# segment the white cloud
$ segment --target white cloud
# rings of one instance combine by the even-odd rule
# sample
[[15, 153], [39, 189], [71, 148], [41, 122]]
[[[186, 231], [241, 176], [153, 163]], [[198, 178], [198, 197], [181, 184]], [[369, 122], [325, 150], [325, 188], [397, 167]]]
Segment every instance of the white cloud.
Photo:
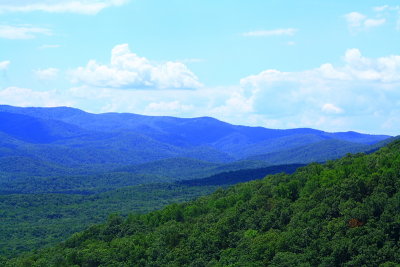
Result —
[[171, 101], [165, 102], [167, 101], [152, 102], [147, 105], [144, 110], [144, 114], [145, 113], [149, 115], [162, 115], [166, 114], [171, 115], [169, 116], [174, 115], [178, 116], [185, 113], [189, 113], [193, 111], [194, 107], [193, 105], [183, 104], [180, 101], [176, 100], [175, 101]]
[[378, 16], [386, 18], [389, 20], [390, 19], [396, 18], [398, 20], [395, 22], [396, 26], [396, 30], [400, 31], [400, 6], [393, 6], [385, 5], [383, 6], [378, 6], [373, 8], [375, 12], [376, 12]]
[[400, 55], [393, 55], [374, 59], [363, 57], [361, 53], [358, 49], [348, 49], [346, 52], [344, 57], [345, 65], [341, 67], [334, 67], [332, 64], [328, 63], [323, 64], [318, 68], [301, 72], [283, 72], [276, 70], [266, 70], [257, 75], [252, 75], [241, 80], [241, 84], [245, 86], [268, 85], [272, 83], [285, 81], [286, 82], [300, 81], [305, 82], [319, 80], [330, 81], [328, 80], [343, 81], [374, 81], [384, 83], [394, 83], [400, 82]]
[[[377, 58], [365, 58], [358, 49], [349, 49], [343, 58], [344, 63], [341, 67], [326, 63], [317, 68], [298, 72], [284, 72], [277, 70], [266, 70], [256, 75], [246, 77], [241, 80], [241, 85], [244, 90], [243, 96], [251, 102], [251, 114], [261, 115], [276, 127], [282, 128], [293, 127], [307, 127], [320, 128], [328, 130], [355, 130], [379, 132], [379, 128], [387, 133], [387, 129], [383, 127], [383, 123], [400, 111], [400, 90], [400, 55], [393, 55]], [[392, 127], [392, 133], [400, 132], [400, 126]]]
[[51, 30], [45, 28], [35, 27], [28, 25], [14, 26], [4, 25], [0, 25], [0, 38], [11, 39], [31, 39], [36, 37], [36, 35], [50, 35], [52, 34]]
[[378, 6], [373, 8], [374, 11], [377, 12], [381, 12], [386, 10], [390, 7], [388, 5], [384, 5], [382, 6]]
[[48, 68], [46, 69], [42, 69], [34, 70], [34, 73], [37, 78], [41, 80], [52, 80], [58, 77], [59, 69], [55, 68]]
[[226, 98], [224, 102], [219, 105], [217, 105], [210, 110], [210, 113], [215, 116], [227, 118], [236, 116], [239, 114], [248, 114], [254, 111], [253, 107], [254, 97], [247, 97], [243, 91], [243, 89], [236, 89], [231, 92]]
[[364, 24], [366, 28], [375, 27], [383, 25], [386, 21], [386, 19], [382, 18], [384, 19], [368, 19], [364, 21]]
[[358, 49], [349, 49], [346, 53], [344, 59], [347, 64], [344, 68], [337, 70], [342, 73], [346, 73], [350, 76], [352, 80], [377, 81], [377, 82], [386, 83], [400, 82], [400, 55], [393, 55], [385, 57], [374, 59], [363, 57]]
[[[342, 64], [325, 63], [315, 68], [297, 72], [287, 72], [279, 70], [266, 70], [258, 74], [246, 77], [236, 86], [212, 88], [203, 87], [197, 90], [166, 89], [162, 90], [126, 90], [115, 88], [107, 88], [84, 85], [63, 91], [36, 92], [29, 89], [9, 88], [0, 92], [0, 102], [16, 105], [67, 105], [85, 109], [92, 112], [130, 112], [151, 115], [166, 115], [184, 117], [210, 116], [236, 124], [255, 125], [273, 128], [311, 127], [329, 131], [342, 131], [353, 130], [372, 133], [386, 133], [396, 135], [400, 132], [399, 116], [400, 112], [400, 55], [392, 55], [376, 58], [365, 57], [358, 49], [350, 49], [344, 54]], [[113, 62], [118, 65], [134, 64], [129, 60], [121, 62], [113, 57]], [[107, 68], [115, 65], [110, 64]]]
[[377, 6], [372, 9], [376, 12], [379, 13], [386, 11], [398, 11], [400, 10], [400, 6], [394, 6], [384, 5], [382, 6]]
[[35, 91], [31, 89], [26, 88], [12, 87], [8, 87], [0, 91], [0, 103], [5, 104], [19, 106], [41, 106], [45, 107], [66, 106], [72, 106], [73, 102], [66, 100], [64, 96], [55, 90], [47, 91]]
[[282, 29], [266, 30], [252, 31], [244, 33], [241, 35], [248, 37], [253, 37], [272, 36], [286, 35], [290, 36], [294, 35], [297, 31], [297, 29], [291, 28], [285, 28], [287, 29]]
[[70, 72], [74, 82], [81, 83], [92, 86], [99, 87], [142, 89], [148, 88], [157, 89], [166, 89], [170, 88], [181, 89], [189, 89], [198, 88], [202, 86], [195, 74], [190, 71], [185, 64], [178, 62], [168, 62], [160, 64], [151, 63], [148, 59], [139, 56], [131, 52], [127, 43], [113, 47], [111, 54], [111, 62], [107, 65], [97, 63], [95, 60], [90, 60], [85, 67], [80, 67]]
[[0, 61], [0, 70], [6, 70], [10, 64], [11, 62], [8, 60], [4, 61]]
[[379, 18], [373, 19], [369, 18], [365, 15], [358, 12], [352, 12], [350, 13], [349, 13], [344, 16], [347, 21], [350, 30], [354, 31], [355, 30], [365, 30], [370, 28], [375, 27], [381, 26], [386, 23], [386, 19], [384, 18]]
[[346, 14], [345, 17], [348, 23], [349, 27], [359, 27], [363, 25], [361, 24], [365, 21], [366, 17], [366, 16], [358, 12], [353, 12]]
[[334, 106], [336, 105], [329, 103], [327, 103], [323, 105], [321, 109], [324, 112], [330, 114], [338, 114], [343, 112], [343, 111], [340, 107]]
[[10, 0], [0, 0], [0, 13], [15, 12], [30, 12], [37, 11], [53, 13], [74, 13], [92, 15], [96, 14], [102, 10], [109, 7], [116, 6], [120, 6], [128, 2], [128, 0], [60, 0], [56, 1], [52, 0], [20, 0], [16, 1]]

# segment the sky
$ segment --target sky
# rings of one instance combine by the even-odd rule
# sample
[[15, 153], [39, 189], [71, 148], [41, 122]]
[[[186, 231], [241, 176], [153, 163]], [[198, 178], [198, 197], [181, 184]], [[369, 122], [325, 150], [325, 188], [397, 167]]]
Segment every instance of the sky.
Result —
[[59, 0], [0, 0], [0, 104], [19, 106], [70, 106], [94, 113], [117, 112], [184, 117], [210, 116], [234, 124], [283, 129], [305, 127], [331, 131], [356, 131], [368, 133], [400, 135], [400, 2], [392, 0], [383, 1], [287, 0]]

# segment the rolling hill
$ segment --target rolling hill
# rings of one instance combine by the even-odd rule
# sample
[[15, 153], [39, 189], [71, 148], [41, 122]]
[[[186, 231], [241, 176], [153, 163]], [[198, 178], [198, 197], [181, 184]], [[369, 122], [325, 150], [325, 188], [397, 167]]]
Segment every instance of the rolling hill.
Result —
[[389, 136], [371, 135], [352, 132], [338, 133], [330, 133], [306, 128], [281, 130], [233, 125], [207, 117], [187, 119], [170, 117], [160, 117], [121, 113], [92, 114], [77, 109], [64, 107], [52, 108], [24, 108], [0, 105], [0, 192], [5, 193], [98, 192], [145, 183], [166, 182], [203, 178], [223, 172], [270, 167], [274, 165], [320, 162], [341, 157], [348, 153], [364, 152], [379, 148]]
[[32, 252], [11, 260], [3, 259], [3, 266], [187, 266], [398, 266], [400, 262], [400, 142], [396, 141], [372, 154], [349, 155], [341, 159], [323, 164], [311, 164], [290, 175], [280, 174], [269, 176], [261, 180], [240, 184], [184, 204], [172, 204], [161, 210], [142, 215], [131, 215], [125, 219], [116, 215], [109, 217], [106, 223], [93, 226], [82, 232], [76, 234], [66, 241], [51, 248]]
[[[384, 135], [372, 135], [350, 132], [331, 133], [307, 128], [281, 130], [233, 125], [208, 117], [193, 118], [189, 119], [169, 117], [160, 117], [123, 113], [92, 114], [77, 109], [64, 107], [52, 108], [23, 108], [0, 105], [0, 133], [2, 137], [0, 155], [5, 156], [16, 156], [20, 155], [34, 157], [41, 160], [76, 168], [80, 165], [90, 164], [107, 166], [111, 167], [143, 163], [170, 158], [189, 158], [216, 163], [227, 163], [272, 153], [280, 153], [289, 150], [317, 144], [326, 141], [332, 141], [329, 148], [340, 149], [345, 152], [352, 152], [357, 145], [372, 145], [389, 137]], [[325, 158], [330, 159], [343, 155], [327, 154]], [[6, 150], [7, 146], [14, 148]], [[335, 141], [344, 141], [336, 144]], [[285, 162], [273, 162], [277, 164]]]

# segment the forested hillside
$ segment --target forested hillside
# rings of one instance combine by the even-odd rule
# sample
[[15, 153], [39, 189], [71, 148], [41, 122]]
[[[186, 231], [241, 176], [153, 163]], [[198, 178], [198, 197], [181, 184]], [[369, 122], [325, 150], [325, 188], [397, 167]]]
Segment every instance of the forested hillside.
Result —
[[117, 213], [123, 216], [133, 213], [145, 213], [159, 209], [169, 204], [187, 201], [213, 192], [217, 188], [212, 186], [195, 187], [172, 184], [148, 184], [121, 188], [101, 193], [89, 195], [75, 194], [18, 194], [0, 195], [0, 257], [14, 257], [24, 252], [56, 244], [68, 238], [73, 234], [88, 227], [105, 221], [109, 215]]
[[[35, 180], [28, 180], [29, 183], [14, 182], [12, 187], [3, 187], [0, 191], [0, 242], [0, 255], [10, 257], [31, 250], [53, 245], [69, 237], [75, 232], [83, 230], [93, 224], [103, 222], [109, 214], [116, 213], [123, 215], [131, 213], [146, 213], [163, 207], [168, 204], [178, 203], [211, 193], [219, 186], [225, 187], [231, 184], [262, 178], [266, 175], [282, 172], [291, 173], [303, 165], [284, 165], [264, 168], [223, 172], [206, 178], [190, 180], [184, 180], [174, 183], [151, 183], [158, 179], [162, 181], [169, 180], [165, 177], [154, 175], [133, 175], [121, 172], [88, 176], [80, 176], [42, 177]], [[174, 171], [173, 165], [166, 175], [189, 175], [185, 171], [179, 173], [179, 163]], [[167, 170], [166, 165], [153, 171], [160, 172]], [[134, 182], [143, 184], [132, 186], [125, 186]], [[185, 167], [187, 168], [197, 166], [196, 162]], [[212, 170], [204, 169], [203, 175]], [[200, 167], [207, 166], [201, 163]], [[149, 166], [143, 166], [146, 170]], [[182, 161], [188, 163], [192, 161]]]
[[221, 189], [209, 196], [183, 204], [173, 204], [161, 210], [144, 215], [131, 215], [127, 219], [117, 216], [111, 216], [105, 224], [93, 226], [54, 248], [33, 252], [2, 264], [6, 266], [387, 266], [399, 266], [400, 259], [400, 142], [396, 141], [372, 154], [349, 155], [341, 159], [323, 164], [312, 164], [300, 169], [292, 175], [280, 174], [269, 176], [264, 179], [237, 185], [225, 190]]

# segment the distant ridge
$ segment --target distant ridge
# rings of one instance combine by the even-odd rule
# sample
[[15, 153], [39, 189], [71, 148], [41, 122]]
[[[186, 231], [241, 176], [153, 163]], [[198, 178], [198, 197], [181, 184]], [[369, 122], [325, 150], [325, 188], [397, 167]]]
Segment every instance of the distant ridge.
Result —
[[[119, 152], [127, 151], [132, 149], [143, 154], [142, 159], [131, 157], [122, 152], [123, 157], [128, 157], [131, 163], [142, 163], [164, 158], [177, 157], [192, 157], [211, 162], [227, 162], [290, 149], [318, 143], [325, 140], [337, 140], [366, 145], [374, 144], [390, 137], [386, 135], [373, 135], [357, 133], [352, 131], [346, 132], [330, 133], [314, 129], [302, 128], [282, 130], [234, 125], [209, 117], [189, 118], [178, 118], [166, 116], [149, 116], [126, 113], [115, 113], [93, 114], [82, 111], [78, 109], [65, 107], [45, 108], [24, 108], [0, 105], [0, 120], [4, 126], [0, 128], [0, 131], [20, 141], [36, 144], [55, 144], [70, 147], [78, 146], [84, 148], [97, 150], [107, 144], [108, 149]], [[135, 142], [129, 141], [135, 139]]]
[[268, 168], [275, 165], [303, 164], [313, 162], [321, 162], [342, 157], [348, 153], [355, 153], [373, 151], [384, 145], [389, 136], [364, 134], [353, 132], [330, 133], [314, 129], [304, 128], [281, 130], [234, 125], [209, 117], [191, 118], [179, 118], [164, 116], [148, 116], [124, 113], [91, 114], [78, 109], [65, 107], [47, 108], [24, 108], [0, 105], [0, 187], [9, 192], [99, 192], [121, 187], [156, 182], [173, 182], [181, 180], [198, 179], [232, 171]]

